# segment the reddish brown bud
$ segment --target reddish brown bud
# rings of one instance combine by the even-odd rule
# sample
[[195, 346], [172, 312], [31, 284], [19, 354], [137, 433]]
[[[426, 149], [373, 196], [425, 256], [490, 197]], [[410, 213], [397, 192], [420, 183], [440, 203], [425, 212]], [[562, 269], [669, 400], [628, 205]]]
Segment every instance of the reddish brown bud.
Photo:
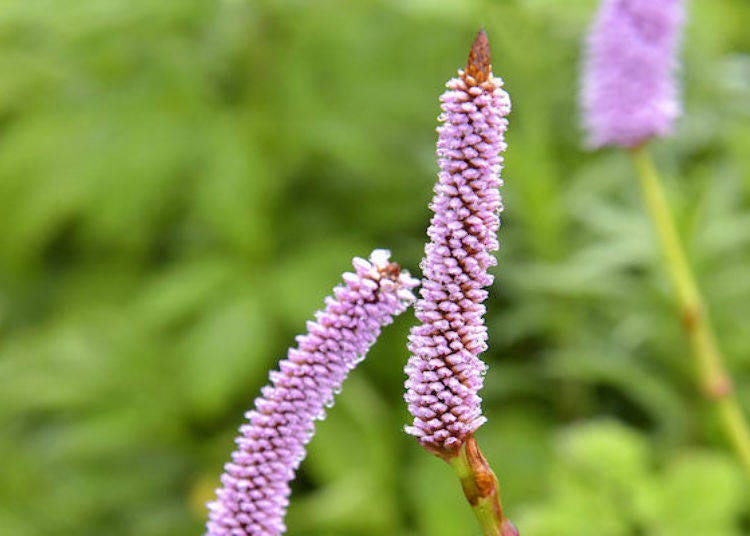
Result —
[[484, 498], [491, 496], [495, 491], [497, 487], [497, 479], [488, 462], [479, 448], [473, 435], [467, 438], [465, 445], [467, 459], [472, 470], [479, 497]]
[[504, 519], [501, 526], [501, 536], [519, 536], [519, 531], [511, 521], [507, 519]]
[[733, 392], [733, 384], [731, 378], [725, 374], [714, 379], [706, 388], [706, 394], [710, 400], [719, 400], [728, 396]]
[[465, 74], [475, 79], [478, 85], [488, 80], [491, 72], [490, 53], [490, 49], [488, 37], [484, 29], [480, 29], [469, 53]]

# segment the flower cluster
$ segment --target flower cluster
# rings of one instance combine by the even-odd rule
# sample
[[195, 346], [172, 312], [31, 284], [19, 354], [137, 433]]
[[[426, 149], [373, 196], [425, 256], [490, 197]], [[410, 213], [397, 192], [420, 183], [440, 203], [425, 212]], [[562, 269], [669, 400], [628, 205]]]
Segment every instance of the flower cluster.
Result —
[[446, 84], [448, 89], [441, 97], [442, 107], [437, 148], [440, 170], [431, 207], [434, 213], [428, 232], [429, 242], [422, 262], [423, 280], [420, 299], [416, 305], [416, 316], [422, 323], [412, 329], [409, 339], [410, 358], [405, 369], [407, 376], [405, 398], [414, 423], [405, 430], [418, 438], [423, 447], [440, 455], [451, 456], [484, 421], [478, 391], [482, 388], [485, 365], [478, 357], [486, 348], [487, 334], [483, 319], [486, 289], [494, 280], [487, 270], [498, 262], [491, 253], [499, 248], [496, 234], [500, 224], [501, 197], [499, 192], [504, 138], [510, 106], [508, 94], [502, 89], [503, 81], [493, 76], [489, 62], [489, 47], [486, 35], [482, 30], [473, 46], [466, 69]]
[[677, 86], [674, 76], [678, 64], [677, 53], [684, 16], [684, 0], [604, 0], [601, 4], [588, 39], [582, 90], [582, 104], [589, 145], [595, 147], [610, 145], [633, 148], [653, 137], [666, 135], [681, 112]]
[[384, 250], [375, 250], [368, 261], [356, 257], [353, 262], [355, 273], [343, 274], [343, 284], [334, 288], [334, 297], [326, 298], [325, 309], [316, 313], [316, 321], [307, 323], [308, 333], [297, 338], [297, 347], [289, 350], [288, 357], [279, 363], [279, 369], [270, 373], [270, 385], [264, 387], [255, 402], [255, 408], [246, 414], [248, 423], [241, 426], [236, 449], [221, 478], [222, 487], [217, 490], [217, 499], [209, 505], [208, 536], [277, 536], [285, 531], [284, 520], [290, 492], [289, 484], [305, 454], [305, 446], [314, 432], [314, 421], [323, 417], [350, 370], [360, 361], [377, 338], [382, 327], [392, 322], [393, 317], [403, 312], [415, 299], [411, 291], [419, 283], [389, 260], [389, 253]]

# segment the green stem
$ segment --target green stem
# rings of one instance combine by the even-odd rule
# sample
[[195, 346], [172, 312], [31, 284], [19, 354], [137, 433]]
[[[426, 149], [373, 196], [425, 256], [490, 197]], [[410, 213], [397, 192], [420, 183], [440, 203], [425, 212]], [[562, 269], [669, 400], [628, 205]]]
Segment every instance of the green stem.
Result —
[[732, 386], [731, 378], [726, 368], [708, 317], [707, 311], [675, 225], [660, 178], [647, 151], [641, 147], [633, 150], [632, 154], [638, 174], [644, 199], [662, 245], [667, 270], [675, 289], [682, 322], [695, 356], [699, 378], [704, 395], [714, 405], [727, 435], [749, 477], [750, 473], [750, 430]]
[[483, 531], [484, 536], [518, 536], [518, 532], [510, 521], [504, 517], [500, 497], [500, 491], [497, 478], [477, 444], [473, 436], [469, 436], [455, 457], [447, 459], [459, 478], [465, 495]]

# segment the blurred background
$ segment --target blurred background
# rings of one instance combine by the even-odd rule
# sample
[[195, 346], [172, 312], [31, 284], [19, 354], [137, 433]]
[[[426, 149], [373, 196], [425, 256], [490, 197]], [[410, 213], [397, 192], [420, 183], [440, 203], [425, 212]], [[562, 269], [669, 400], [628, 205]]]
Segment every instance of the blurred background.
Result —
[[[581, 40], [596, 4], [593, 0], [370, 0], [366, 1], [120, 0], [39, 1], [7, 0], [0, 3], [0, 505], [0, 533], [11, 535], [200, 535], [206, 509], [242, 417], [277, 362], [354, 257], [387, 246], [401, 264], [418, 274], [436, 169], [434, 149], [438, 97], [446, 80], [463, 64], [478, 27], [488, 29], [496, 74], [504, 77], [514, 105], [509, 132], [500, 259], [487, 318], [491, 340], [484, 397], [488, 422], [477, 435], [501, 479], [506, 508], [525, 536], [750, 535], [750, 489], [693, 382], [693, 369], [629, 159], [618, 151], [583, 152], [576, 104]], [[684, 51], [685, 113], [676, 135], [653, 146], [745, 409], [750, 411], [750, 6], [746, 0], [693, 0]], [[365, 363], [352, 374], [328, 419], [321, 423], [294, 487], [288, 534], [302, 536], [479, 534], [452, 472], [401, 431], [407, 417], [402, 398], [405, 335], [414, 318], [409, 312], [387, 329]]]

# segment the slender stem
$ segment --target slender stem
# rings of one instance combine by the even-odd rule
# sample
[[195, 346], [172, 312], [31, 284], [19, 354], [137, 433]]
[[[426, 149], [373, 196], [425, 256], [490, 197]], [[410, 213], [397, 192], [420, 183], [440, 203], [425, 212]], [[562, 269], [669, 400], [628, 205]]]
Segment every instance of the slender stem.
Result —
[[709, 316], [677, 231], [660, 178], [647, 151], [643, 147], [632, 150], [632, 154], [638, 174], [644, 199], [661, 243], [668, 272], [675, 289], [682, 322], [695, 356], [699, 379], [704, 395], [715, 407], [726, 434], [750, 478], [750, 430], [732, 386], [732, 382], [711, 326]]
[[473, 436], [469, 436], [456, 456], [448, 459], [448, 463], [452, 466], [460, 480], [465, 495], [475, 514], [483, 531], [484, 536], [519, 536], [513, 524], [504, 516], [500, 499], [500, 490], [498, 480], [478, 446]]

